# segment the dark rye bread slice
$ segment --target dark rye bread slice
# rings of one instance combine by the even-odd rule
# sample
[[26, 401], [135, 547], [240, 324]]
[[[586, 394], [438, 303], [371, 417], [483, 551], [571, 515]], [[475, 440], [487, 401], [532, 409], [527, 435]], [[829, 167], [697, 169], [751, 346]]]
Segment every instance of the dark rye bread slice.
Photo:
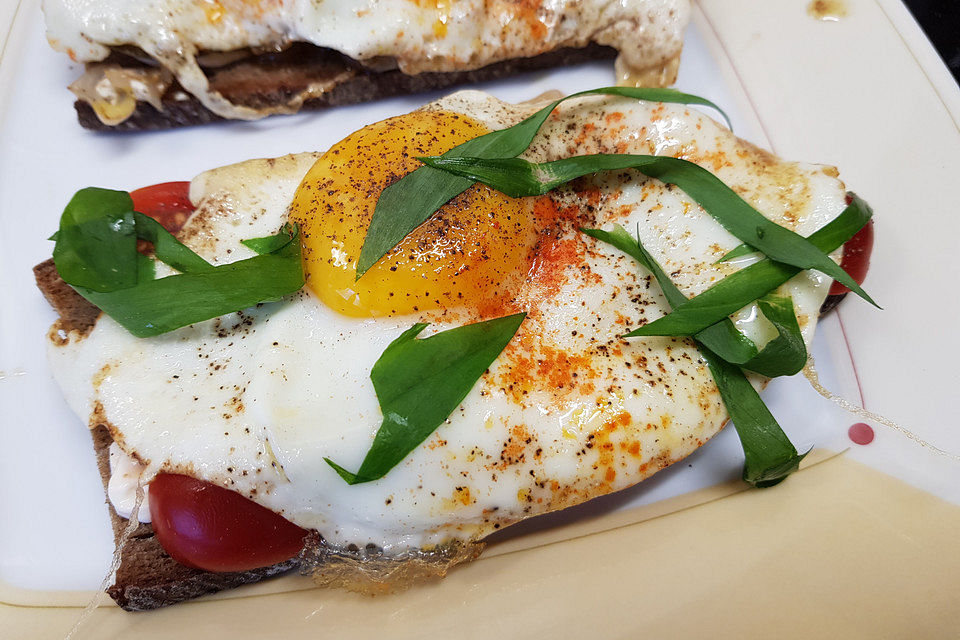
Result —
[[[115, 582], [106, 592], [126, 611], [139, 611], [155, 609], [219, 591], [255, 582], [284, 573], [298, 566], [298, 559], [294, 558], [274, 565], [244, 572], [217, 573], [190, 568], [178, 563], [165, 552], [148, 523], [141, 523], [121, 549], [121, 561], [115, 576]], [[101, 311], [80, 296], [59, 277], [51, 258], [33, 268], [38, 287], [60, 316], [57, 328], [67, 331], [74, 330], [84, 332], [91, 328]], [[110, 475], [109, 448], [113, 440], [107, 424], [98, 424], [91, 431], [98, 467], [106, 493]], [[113, 528], [115, 543], [118, 543], [129, 522], [117, 514], [110, 502], [106, 500]]]
[[[612, 59], [618, 54], [614, 48], [593, 44], [580, 48], [564, 48], [527, 58], [510, 59], [473, 70], [450, 72], [430, 72], [408, 75], [396, 69], [378, 71], [368, 68], [337, 52], [299, 43], [280, 53], [256, 55], [221, 67], [205, 69], [212, 88], [236, 104], [257, 108], [262, 108], [285, 103], [315, 82], [325, 82], [339, 75], [346, 76], [321, 94], [304, 101], [301, 111], [372, 101], [381, 98], [432, 91], [458, 85], [472, 84], [542, 69], [565, 66], [593, 60]], [[119, 124], [107, 125], [100, 121], [89, 103], [77, 99], [75, 106], [80, 124], [87, 129], [103, 131], [144, 131], [203, 124], [225, 119], [210, 111], [174, 81], [162, 96], [162, 111], [141, 101], [131, 116]], [[143, 68], [145, 63], [116, 50], [107, 61], [126, 67]]]

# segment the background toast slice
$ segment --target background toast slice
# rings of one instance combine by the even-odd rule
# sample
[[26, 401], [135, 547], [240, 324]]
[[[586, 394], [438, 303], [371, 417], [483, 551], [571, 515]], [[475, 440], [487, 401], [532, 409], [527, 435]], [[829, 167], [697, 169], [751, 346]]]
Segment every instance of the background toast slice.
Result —
[[[254, 56], [217, 68], [206, 69], [211, 88], [236, 104], [265, 110], [289, 102], [309, 89], [312, 84], [334, 82], [331, 86], [303, 101], [300, 110], [312, 110], [371, 101], [383, 98], [424, 92], [507, 77], [520, 73], [596, 60], [613, 58], [618, 54], [614, 48], [593, 44], [580, 48], [563, 48], [528, 58], [518, 58], [492, 64], [478, 69], [452, 72], [431, 72], [409, 75], [395, 69], [379, 71], [368, 68], [334, 51], [300, 43], [281, 53]], [[88, 101], [76, 100], [75, 106], [80, 124], [85, 128], [104, 131], [144, 131], [195, 125], [224, 120], [203, 106], [199, 100], [185, 91], [174, 81], [161, 97], [162, 111], [145, 102], [138, 102], [134, 113], [118, 124], [109, 125], [102, 123]], [[148, 68], [142, 61], [116, 50], [105, 62], [128, 68]]]

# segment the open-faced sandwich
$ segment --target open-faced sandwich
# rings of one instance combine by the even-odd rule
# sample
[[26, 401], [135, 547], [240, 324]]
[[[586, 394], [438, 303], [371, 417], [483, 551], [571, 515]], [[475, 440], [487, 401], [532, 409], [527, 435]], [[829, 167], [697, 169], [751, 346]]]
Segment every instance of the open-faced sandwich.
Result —
[[87, 66], [84, 75], [71, 85], [81, 125], [95, 129], [136, 130], [164, 128], [224, 119], [255, 119], [267, 115], [364, 101], [502, 77], [520, 72], [617, 56], [616, 69], [621, 82], [664, 87], [675, 80], [689, 8], [689, 0], [558, 0], [384, 0], [311, 2], [227, 0], [44, 0], [48, 39], [54, 47]]
[[[834, 168], [786, 162], [734, 136], [727, 128], [689, 105], [709, 102], [677, 91], [610, 88], [513, 105], [475, 91], [456, 92], [419, 110], [362, 128], [327, 151], [245, 162], [204, 173], [192, 180], [128, 192], [89, 188], [79, 191], [62, 214], [52, 261], [37, 267], [38, 284], [62, 316], [50, 333], [51, 366], [71, 406], [93, 431], [123, 557], [110, 593], [125, 609], [150, 609], [300, 567], [323, 583], [370, 591], [389, 590], [478, 555], [484, 537], [515, 522], [628, 487], [692, 453], [732, 419], [745, 448], [744, 480], [759, 487], [778, 483], [802, 460], [756, 392], [768, 377], [794, 374], [801, 368], [832, 278], [867, 296], [838, 264], [843, 245], [869, 223], [870, 209], [846, 190]], [[143, 524], [121, 541], [120, 532], [133, 514]]]

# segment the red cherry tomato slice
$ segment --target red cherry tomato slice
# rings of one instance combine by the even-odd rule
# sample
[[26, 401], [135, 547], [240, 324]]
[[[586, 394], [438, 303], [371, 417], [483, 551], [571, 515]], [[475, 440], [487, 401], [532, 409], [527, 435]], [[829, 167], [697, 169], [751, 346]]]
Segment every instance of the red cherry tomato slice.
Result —
[[293, 557], [301, 550], [306, 531], [274, 512], [232, 491], [185, 475], [161, 473], [149, 484], [149, 501], [153, 529], [161, 545], [174, 560], [187, 566], [215, 572], [243, 571], [271, 565]]
[[189, 181], [161, 183], [135, 190], [130, 193], [135, 210], [155, 219], [170, 232], [176, 232], [181, 228], [194, 209], [189, 197]]
[[[874, 240], [874, 227], [872, 218], [860, 231], [844, 244], [840, 266], [859, 284], [863, 283], [868, 271]], [[835, 281], [830, 288], [829, 295], [840, 295], [846, 293], [850, 289]]]

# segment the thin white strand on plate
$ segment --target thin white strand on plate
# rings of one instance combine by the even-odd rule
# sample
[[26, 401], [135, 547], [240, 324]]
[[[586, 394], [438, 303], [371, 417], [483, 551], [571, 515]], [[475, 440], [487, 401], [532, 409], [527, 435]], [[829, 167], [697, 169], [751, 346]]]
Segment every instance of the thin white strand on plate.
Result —
[[97, 592], [86, 606], [68, 634], [65, 636], [64, 640], [71, 640], [83, 624], [101, 604], [107, 588], [121, 562], [122, 550], [140, 524], [138, 516], [140, 508], [145, 498], [143, 474], [142, 471], [137, 483], [134, 505], [128, 523], [116, 545], [110, 566], [99, 587]]
[[815, 366], [813, 356], [809, 354], [807, 363], [803, 370], [804, 375], [815, 391], [825, 398], [833, 402], [846, 411], [865, 419], [888, 427], [900, 433], [921, 446], [949, 459], [960, 461], [960, 456], [942, 449], [925, 440], [912, 431], [885, 417], [857, 406], [844, 398], [826, 389], [820, 382]]

